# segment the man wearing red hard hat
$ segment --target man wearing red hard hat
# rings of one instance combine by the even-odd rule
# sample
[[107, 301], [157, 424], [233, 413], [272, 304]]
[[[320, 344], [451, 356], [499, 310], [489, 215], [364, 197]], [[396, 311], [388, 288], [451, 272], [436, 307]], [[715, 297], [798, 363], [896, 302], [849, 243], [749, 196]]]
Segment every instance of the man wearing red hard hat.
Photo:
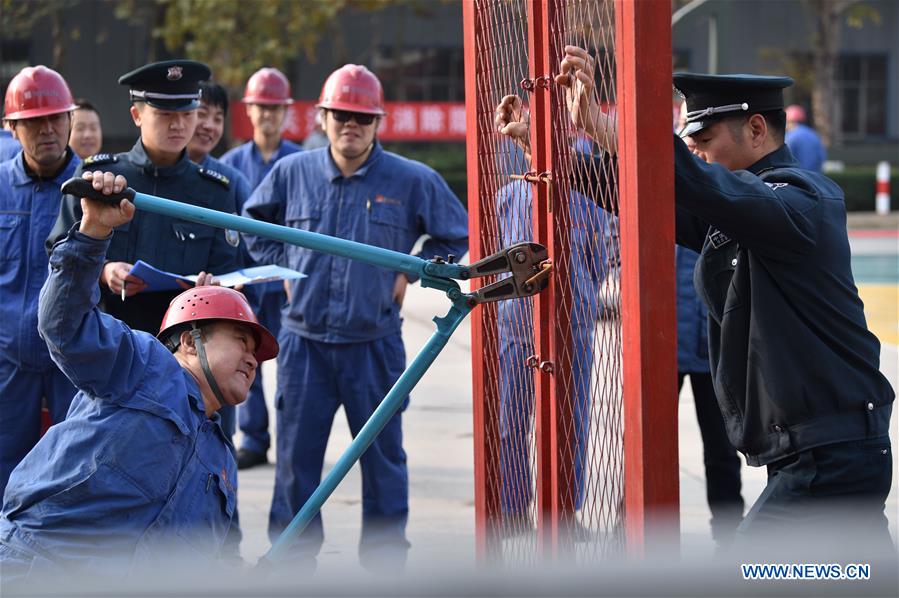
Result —
[[0, 164], [0, 497], [2, 497], [10, 473], [37, 441], [40, 435], [42, 402], [46, 402], [53, 422], [58, 423], [65, 418], [75, 389], [52, 362], [45, 343], [38, 335], [37, 326], [38, 293], [47, 275], [48, 260], [42, 241], [51, 230], [59, 212], [61, 199], [60, 185], [73, 174], [81, 160], [67, 146], [75, 104], [65, 80], [56, 72], [43, 66], [25, 68], [11, 80], [5, 99], [5, 118], [22, 148], [14, 157]]
[[[131, 221], [136, 209], [127, 199], [113, 205], [82, 198], [83, 219], [51, 251], [49, 276], [41, 291], [38, 326], [52, 357], [78, 389], [67, 420], [49, 430], [11, 475], [0, 521], [0, 562], [6, 584], [26, 577], [76, 573], [115, 578], [136, 570], [145, 573], [162, 559], [208, 563], [228, 553], [225, 540], [236, 532], [236, 463], [217, 411], [224, 405], [235, 406], [244, 401], [259, 364], [278, 355], [278, 342], [258, 321], [242, 293], [230, 289], [206, 285], [212, 277], [202, 272], [196, 286], [172, 299], [157, 336], [134, 330], [98, 308], [98, 279], [114, 229]], [[109, 172], [85, 172], [94, 189], [108, 195], [125, 189], [125, 178]]]
[[[279, 159], [302, 150], [300, 146], [282, 137], [288, 106], [293, 103], [289, 81], [283, 73], [275, 68], [265, 67], [254, 73], [248, 80], [242, 100], [253, 128], [253, 139], [225, 153], [219, 161], [238, 170], [248, 179], [251, 189], [255, 189]], [[267, 452], [270, 447], [269, 418], [260, 374], [255, 382], [246, 402], [238, 412], [239, 426], [243, 435], [242, 444], [237, 453], [238, 466], [241, 470], [267, 463]], [[261, 321], [277, 335], [280, 329], [280, 310], [286, 299], [283, 287], [278, 283], [270, 283], [249, 291], [248, 296], [255, 307]]]
[[[408, 279], [405, 274], [264, 239], [246, 236], [251, 254], [257, 260], [289, 266], [310, 273], [301, 285], [291, 285], [291, 301], [282, 309], [282, 354], [278, 369], [277, 430], [277, 471], [269, 525], [270, 536], [276, 537], [319, 484], [327, 441], [336, 410], [342, 405], [354, 434], [367, 420], [406, 367], [400, 313]], [[383, 150], [377, 140], [377, 129], [385, 113], [380, 80], [364, 66], [348, 64], [336, 70], [325, 82], [318, 105], [329, 146], [297, 153], [278, 161], [244, 206], [245, 216], [409, 253], [423, 235], [428, 235], [419, 256], [460, 256], [467, 251], [467, 214], [441, 176], [427, 166]], [[360, 460], [363, 480], [362, 527], [359, 554], [362, 566], [397, 568], [403, 565], [409, 545], [404, 534], [408, 511], [408, 475], [402, 442], [401, 413], [396, 414]], [[295, 547], [297, 553], [314, 558], [324, 538], [319, 516], [300, 537]]]
[[302, 150], [300, 146], [282, 137], [288, 108], [292, 103], [290, 83], [285, 75], [276, 68], [265, 67], [253, 74], [247, 82], [242, 100], [253, 129], [253, 139], [225, 153], [219, 160], [236, 168], [247, 176], [253, 188], [257, 187], [276, 161], [285, 156]]

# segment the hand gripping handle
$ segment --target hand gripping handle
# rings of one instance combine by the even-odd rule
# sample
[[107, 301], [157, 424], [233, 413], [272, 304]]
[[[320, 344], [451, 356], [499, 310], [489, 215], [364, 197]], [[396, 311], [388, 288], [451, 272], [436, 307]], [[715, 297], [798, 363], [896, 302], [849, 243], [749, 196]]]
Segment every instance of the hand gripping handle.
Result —
[[133, 203], [135, 196], [135, 190], [129, 187], [121, 192], [108, 195], [104, 194], [100, 191], [94, 189], [91, 181], [79, 177], [75, 177], [68, 180], [60, 187], [63, 194], [68, 194], [78, 198], [84, 197], [90, 199], [103, 202], [112, 205], [118, 205], [122, 199], [127, 199]]

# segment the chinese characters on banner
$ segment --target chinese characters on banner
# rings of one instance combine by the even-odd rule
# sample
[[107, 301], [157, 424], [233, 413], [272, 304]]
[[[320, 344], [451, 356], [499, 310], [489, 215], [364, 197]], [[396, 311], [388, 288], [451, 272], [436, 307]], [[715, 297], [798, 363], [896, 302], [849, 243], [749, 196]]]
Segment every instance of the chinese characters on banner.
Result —
[[[466, 132], [465, 107], [464, 102], [386, 102], [387, 116], [382, 120], [378, 135], [379, 139], [389, 141], [464, 141]], [[289, 139], [299, 141], [304, 140], [315, 127], [315, 116], [318, 111], [314, 106], [315, 102], [298, 101], [288, 107], [288, 114], [285, 125], [284, 136]], [[252, 128], [244, 110], [232, 110], [232, 139], [252, 139]]]

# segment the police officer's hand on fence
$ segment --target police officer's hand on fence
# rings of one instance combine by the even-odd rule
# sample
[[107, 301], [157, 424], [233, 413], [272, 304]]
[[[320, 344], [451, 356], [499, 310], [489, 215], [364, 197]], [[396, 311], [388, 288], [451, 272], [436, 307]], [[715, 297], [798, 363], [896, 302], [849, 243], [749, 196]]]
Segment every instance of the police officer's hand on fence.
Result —
[[523, 108], [521, 100], [516, 94], [504, 96], [495, 111], [495, 125], [500, 133], [509, 137], [524, 150], [527, 160], [530, 160], [529, 115]]
[[602, 112], [595, 90], [595, 61], [588, 51], [576, 46], [565, 46], [565, 57], [560, 61], [560, 74], [555, 77], [556, 83], [566, 88], [566, 100], [572, 122], [577, 129], [589, 135], [608, 152], [613, 154], [617, 152], [617, 124], [614, 118]]

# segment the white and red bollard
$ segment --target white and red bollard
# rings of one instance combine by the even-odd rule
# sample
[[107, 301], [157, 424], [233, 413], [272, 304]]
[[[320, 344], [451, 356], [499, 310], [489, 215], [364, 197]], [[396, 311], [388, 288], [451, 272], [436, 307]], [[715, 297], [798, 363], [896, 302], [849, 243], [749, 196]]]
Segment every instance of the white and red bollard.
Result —
[[890, 167], [888, 161], [882, 161], [877, 164], [876, 171], [876, 193], [875, 198], [877, 214], [884, 215], [889, 214], [890, 210]]

